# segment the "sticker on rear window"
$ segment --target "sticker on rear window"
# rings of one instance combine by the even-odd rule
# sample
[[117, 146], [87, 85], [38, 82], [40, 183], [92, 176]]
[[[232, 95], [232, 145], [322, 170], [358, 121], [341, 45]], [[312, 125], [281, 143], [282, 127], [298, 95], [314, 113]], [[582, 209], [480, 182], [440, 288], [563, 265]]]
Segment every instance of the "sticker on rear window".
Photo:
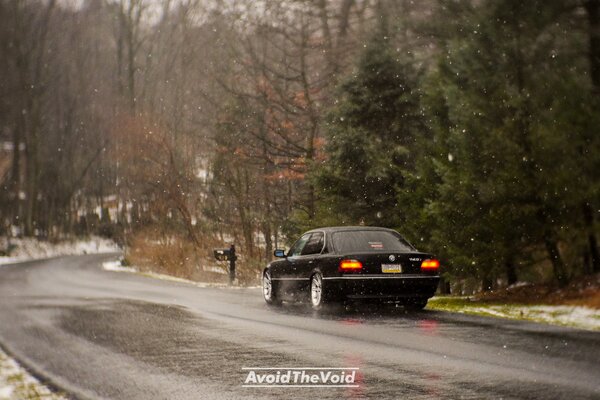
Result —
[[384, 247], [382, 242], [368, 242], [371, 248], [376, 249], [383, 249]]

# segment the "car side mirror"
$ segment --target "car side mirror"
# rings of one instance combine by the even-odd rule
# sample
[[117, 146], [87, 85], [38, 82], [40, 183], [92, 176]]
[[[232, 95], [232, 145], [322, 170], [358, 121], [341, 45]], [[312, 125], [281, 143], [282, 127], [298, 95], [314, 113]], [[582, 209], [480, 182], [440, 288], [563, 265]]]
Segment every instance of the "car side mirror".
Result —
[[274, 256], [278, 258], [286, 258], [285, 250], [281, 249], [276, 249], [274, 252]]

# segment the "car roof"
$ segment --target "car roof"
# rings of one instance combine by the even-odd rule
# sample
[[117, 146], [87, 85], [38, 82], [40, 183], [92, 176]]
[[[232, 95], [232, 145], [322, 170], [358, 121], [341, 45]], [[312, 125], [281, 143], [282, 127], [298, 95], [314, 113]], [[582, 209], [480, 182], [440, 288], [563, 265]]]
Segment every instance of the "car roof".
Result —
[[337, 226], [333, 227], [325, 227], [313, 229], [305, 233], [320, 232], [324, 232], [331, 233], [335, 232], [352, 231], [362, 230], [377, 231], [383, 231], [396, 232], [395, 230], [388, 228], [381, 227], [365, 226]]

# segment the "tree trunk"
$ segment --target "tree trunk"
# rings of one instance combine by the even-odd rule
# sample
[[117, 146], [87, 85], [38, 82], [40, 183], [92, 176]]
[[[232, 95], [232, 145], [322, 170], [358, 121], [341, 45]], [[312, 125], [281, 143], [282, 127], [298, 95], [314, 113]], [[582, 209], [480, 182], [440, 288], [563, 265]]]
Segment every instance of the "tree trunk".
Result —
[[265, 260], [270, 260], [272, 256], [273, 252], [272, 232], [271, 225], [271, 211], [269, 191], [268, 185], [265, 179], [263, 177], [263, 189], [262, 187], [264, 198], [263, 197], [264, 205], [265, 214], [261, 217], [263, 218], [262, 229], [265, 240]]
[[[12, 204], [11, 217], [13, 219], [21, 214], [21, 207], [19, 195], [21, 188], [21, 170], [20, 166], [21, 162], [20, 151], [21, 138], [22, 126], [14, 127], [13, 134], [13, 154], [10, 179], [10, 187], [9, 191], [12, 195], [8, 198]], [[12, 220], [10, 224], [14, 224], [16, 221]], [[21, 117], [17, 120], [21, 121]]]
[[254, 254], [253, 233], [252, 225], [249, 220], [243, 207], [239, 207], [239, 216], [240, 216], [242, 232], [244, 240], [245, 247], [247, 254], [246, 253], [247, 258], [253, 258]]
[[236, 199], [238, 212], [244, 243], [244, 247], [246, 252], [245, 256], [250, 259], [254, 257], [253, 228], [251, 217], [247, 215], [248, 202], [248, 198], [242, 186], [248, 187], [248, 177], [246, 173], [248, 171], [240, 171], [238, 170], [236, 175], [244, 175], [237, 183], [232, 182], [228, 182], [231, 191], [234, 195]]
[[37, 147], [35, 141], [31, 141], [27, 147], [26, 152], [26, 190], [25, 223], [25, 236], [33, 236], [35, 232], [35, 220], [37, 192], [38, 186], [37, 188], [38, 162]]
[[564, 286], [568, 282], [568, 278], [566, 275], [566, 270], [565, 265], [562, 259], [556, 240], [552, 239], [550, 235], [546, 234], [546, 236], [544, 240], [547, 251], [553, 266], [554, 275], [556, 279], [560, 286]]
[[590, 76], [595, 90], [598, 95], [600, 95], [600, 0], [588, 0], [585, 4], [585, 8], [588, 16], [589, 30], [589, 50], [590, 72]]
[[482, 291], [484, 292], [492, 290], [493, 284], [493, 282], [491, 278], [487, 276], [482, 279]]
[[583, 205], [584, 225], [587, 231], [589, 250], [591, 261], [591, 271], [594, 273], [600, 272], [600, 257], [597, 240], [594, 230], [593, 208], [587, 203]]
[[[600, 0], [588, 0], [585, 4], [588, 17], [589, 29], [589, 51], [590, 73], [593, 89], [595, 94], [600, 97]], [[589, 248], [593, 272], [600, 272], [600, 257], [596, 235], [594, 229], [594, 216], [593, 209], [589, 203], [585, 203], [583, 206], [584, 224], [587, 231]]]
[[272, 256], [273, 252], [273, 245], [272, 238], [271, 225], [269, 221], [265, 221], [263, 225], [263, 234], [265, 238], [265, 260], [270, 260]]
[[507, 282], [509, 286], [515, 284], [518, 280], [516, 268], [513, 260], [512, 257], [510, 257], [506, 259], [505, 264], [505, 269], [507, 278]]
[[588, 275], [593, 273], [593, 269], [591, 265], [591, 259], [588, 248], [585, 248], [582, 253], [583, 268], [584, 274]]

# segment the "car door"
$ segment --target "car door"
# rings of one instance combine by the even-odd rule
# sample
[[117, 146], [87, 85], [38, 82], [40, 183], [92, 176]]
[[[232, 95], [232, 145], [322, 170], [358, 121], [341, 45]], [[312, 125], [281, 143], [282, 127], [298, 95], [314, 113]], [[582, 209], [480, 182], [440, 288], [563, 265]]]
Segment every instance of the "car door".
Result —
[[302, 251], [310, 238], [311, 234], [308, 233], [301, 236], [290, 248], [285, 259], [279, 262], [276, 270], [274, 276], [279, 283], [280, 293], [287, 299], [296, 297], [297, 286], [296, 282], [299, 278], [297, 273], [298, 267], [302, 261]]
[[324, 240], [324, 236], [322, 232], [312, 232], [304, 235], [294, 244], [288, 253], [287, 262], [284, 273], [281, 278], [284, 295], [287, 299], [302, 300], [302, 296], [306, 294], [306, 290], [309, 283], [310, 275], [309, 275], [316, 257], [320, 254], [323, 247]]
[[310, 276], [322, 252], [324, 245], [324, 232], [313, 232], [303, 249], [296, 265], [296, 275], [301, 279], [295, 280], [295, 286], [297, 291], [307, 293], [308, 291], [310, 280]]

